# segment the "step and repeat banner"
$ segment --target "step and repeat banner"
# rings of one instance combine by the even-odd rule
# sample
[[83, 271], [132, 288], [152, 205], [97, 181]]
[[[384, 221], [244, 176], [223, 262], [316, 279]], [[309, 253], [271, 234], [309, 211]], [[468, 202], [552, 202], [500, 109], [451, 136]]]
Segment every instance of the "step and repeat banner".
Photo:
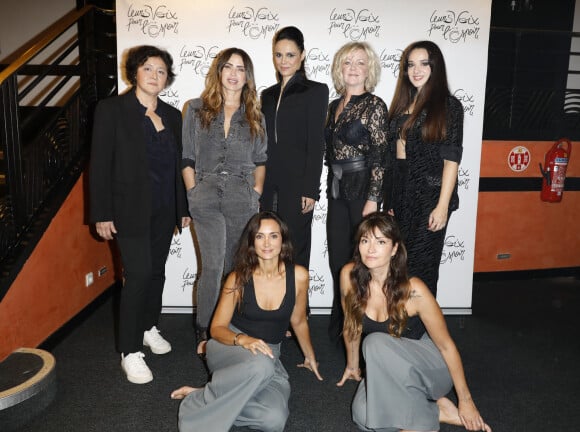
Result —
[[[181, 110], [187, 100], [199, 96], [204, 86], [204, 79], [213, 59], [221, 49], [236, 46], [248, 52], [254, 63], [256, 81], [259, 92], [276, 82], [271, 52], [273, 35], [279, 29], [290, 24], [300, 28], [305, 37], [307, 74], [310, 79], [327, 83], [331, 90], [330, 99], [337, 98], [331, 79], [331, 66], [334, 53], [344, 44], [351, 41], [365, 41], [371, 44], [382, 62], [381, 80], [375, 91], [389, 105], [395, 88], [402, 50], [413, 41], [427, 39], [439, 44], [445, 58], [451, 91], [463, 103], [465, 114], [463, 160], [459, 169], [460, 208], [452, 215], [441, 260], [441, 271], [438, 288], [438, 301], [447, 312], [469, 313], [471, 307], [475, 230], [491, 4], [491, 0], [466, 1], [462, 0], [417, 0], [413, 2], [402, 0], [295, 0], [291, 2], [258, 0], [117, 0], [117, 25], [118, 57], [120, 64], [127, 49], [133, 46], [146, 44], [158, 46], [172, 53], [177, 80], [162, 95], [162, 99]], [[192, 311], [193, 291], [198, 273], [198, 255], [191, 234], [188, 230], [174, 237], [166, 268], [167, 277], [163, 300], [164, 312]], [[311, 263], [310, 268], [310, 304], [314, 313], [327, 313], [332, 303], [332, 280], [328, 265], [325, 229], [327, 203], [324, 191], [326, 172], [322, 173], [321, 184], [322, 194], [314, 213]], [[123, 91], [127, 86], [120, 73], [119, 90]]]

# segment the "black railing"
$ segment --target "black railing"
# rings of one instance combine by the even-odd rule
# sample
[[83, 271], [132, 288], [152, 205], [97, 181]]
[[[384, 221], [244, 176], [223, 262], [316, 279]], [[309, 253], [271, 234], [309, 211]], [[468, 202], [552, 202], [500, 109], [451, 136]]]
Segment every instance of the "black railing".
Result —
[[69, 13], [9, 58], [0, 73], [0, 301], [54, 214], [86, 166], [89, 147], [89, 125], [97, 98], [96, 72], [99, 56], [103, 55], [95, 45], [95, 10], [91, 5]]

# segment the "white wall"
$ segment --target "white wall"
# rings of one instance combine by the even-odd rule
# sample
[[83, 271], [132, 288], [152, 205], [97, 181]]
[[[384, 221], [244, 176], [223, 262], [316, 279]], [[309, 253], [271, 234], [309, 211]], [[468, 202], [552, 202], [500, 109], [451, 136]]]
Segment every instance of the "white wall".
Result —
[[[237, 46], [246, 50], [254, 62], [257, 86], [260, 90], [276, 82], [271, 53], [271, 39], [276, 30], [287, 25], [297, 25], [305, 34], [307, 74], [311, 79], [328, 83], [332, 99], [336, 97], [329, 71], [333, 55], [344, 43], [354, 40], [368, 41], [380, 57], [382, 70], [380, 83], [374, 92], [390, 104], [395, 86], [401, 52], [412, 40], [431, 39], [440, 46], [446, 59], [451, 90], [461, 101], [465, 109], [464, 155], [459, 172], [460, 209], [451, 218], [441, 262], [441, 275], [438, 287], [438, 299], [442, 307], [462, 312], [471, 307], [475, 233], [486, 74], [491, 0], [416, 0], [412, 2], [405, 0], [295, 0], [288, 2], [255, 0], [117, 0], [118, 60], [122, 59], [126, 49], [134, 45], [153, 44], [169, 50], [175, 61], [178, 78], [161, 98], [180, 109], [188, 98], [198, 97], [203, 88], [205, 75], [214, 56], [223, 48]], [[164, 295], [164, 307], [188, 310], [192, 304], [192, 287], [197, 276], [196, 258], [190, 234], [175, 237], [167, 265], [167, 277]], [[325, 230], [327, 203], [323, 193], [315, 208], [310, 273], [310, 305], [314, 312], [326, 312], [332, 301], [332, 281], [328, 265]], [[324, 192], [325, 177], [323, 173], [321, 184]], [[123, 89], [126, 85], [121, 81], [118, 88]]]

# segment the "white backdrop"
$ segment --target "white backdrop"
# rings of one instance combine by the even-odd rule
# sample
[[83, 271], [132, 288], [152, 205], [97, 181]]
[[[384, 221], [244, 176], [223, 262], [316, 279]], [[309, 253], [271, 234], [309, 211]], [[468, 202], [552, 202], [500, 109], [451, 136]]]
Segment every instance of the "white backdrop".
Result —
[[[180, 110], [188, 99], [199, 96], [203, 88], [204, 79], [212, 60], [221, 49], [236, 46], [248, 52], [254, 63], [256, 81], [259, 91], [275, 83], [276, 78], [271, 56], [272, 37], [277, 30], [288, 25], [295, 25], [304, 33], [307, 56], [306, 67], [309, 79], [328, 83], [332, 100], [337, 97], [330, 75], [332, 57], [339, 47], [350, 41], [368, 41], [380, 57], [382, 67], [381, 80], [375, 91], [389, 105], [394, 91], [402, 50], [415, 40], [429, 39], [440, 45], [446, 60], [450, 88], [462, 103], [465, 111], [464, 140], [464, 155], [459, 171], [460, 208], [452, 216], [442, 257], [437, 299], [446, 312], [468, 313], [471, 308], [475, 231], [490, 18], [491, 0], [416, 0], [412, 2], [401, 0], [295, 0], [288, 2], [259, 0], [117, 0], [117, 33], [119, 62], [128, 47], [145, 44], [156, 45], [169, 51], [175, 62], [176, 81], [161, 97]], [[174, 238], [166, 268], [167, 278], [163, 300], [164, 311], [190, 311], [192, 307], [192, 288], [197, 276], [196, 252], [189, 231]], [[327, 203], [324, 193], [325, 171], [321, 180], [322, 197], [315, 208], [310, 276], [310, 304], [314, 313], [326, 313], [332, 302], [332, 280], [328, 266], [325, 229]], [[121, 80], [118, 87], [123, 90], [127, 84]]]

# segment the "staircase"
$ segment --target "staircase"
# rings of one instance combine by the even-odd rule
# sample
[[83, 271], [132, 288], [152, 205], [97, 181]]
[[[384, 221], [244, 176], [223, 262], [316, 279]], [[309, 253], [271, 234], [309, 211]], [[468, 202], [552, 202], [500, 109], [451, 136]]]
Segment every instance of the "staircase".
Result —
[[92, 119], [92, 112], [97, 100], [116, 92], [116, 60], [114, 11], [97, 8], [89, 5], [69, 13], [11, 56], [0, 72], [0, 302], [47, 225], [86, 165], [90, 144], [88, 135]]
[[[0, 65], [0, 303], [52, 219], [87, 165], [93, 109], [99, 99], [116, 93], [116, 41], [114, 11], [88, 5], [67, 14], [8, 58], [6, 64]], [[0, 358], [0, 431], [10, 431], [22, 426], [51, 402], [56, 394], [56, 361], [49, 352], [33, 348], [19, 348], [4, 359]]]

